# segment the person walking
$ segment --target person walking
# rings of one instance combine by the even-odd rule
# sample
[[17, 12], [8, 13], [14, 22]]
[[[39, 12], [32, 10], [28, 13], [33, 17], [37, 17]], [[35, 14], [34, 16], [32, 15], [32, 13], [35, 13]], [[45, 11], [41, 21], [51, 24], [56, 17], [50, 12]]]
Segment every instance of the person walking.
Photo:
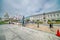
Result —
[[49, 26], [51, 28], [53, 28], [53, 23], [50, 23]]

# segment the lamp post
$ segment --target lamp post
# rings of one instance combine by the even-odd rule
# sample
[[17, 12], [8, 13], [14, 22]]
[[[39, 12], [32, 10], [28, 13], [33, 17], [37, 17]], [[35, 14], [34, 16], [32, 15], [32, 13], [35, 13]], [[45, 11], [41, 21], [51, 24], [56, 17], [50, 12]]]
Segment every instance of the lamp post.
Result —
[[26, 26], [24, 24], [24, 21], [25, 17], [23, 15], [22, 22], [22, 26]]

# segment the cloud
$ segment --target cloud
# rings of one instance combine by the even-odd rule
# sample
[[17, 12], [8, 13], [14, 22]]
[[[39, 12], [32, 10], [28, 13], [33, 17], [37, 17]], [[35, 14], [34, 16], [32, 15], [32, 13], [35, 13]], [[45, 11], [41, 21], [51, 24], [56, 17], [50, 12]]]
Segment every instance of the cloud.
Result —
[[44, 8], [47, 9], [57, 6], [56, 1], [56, 0], [55, 1], [49, 0], [51, 1], [47, 1], [44, 5]]
[[20, 16], [20, 14], [23, 15], [27, 16], [28, 15], [38, 14], [42, 12], [45, 12], [57, 9], [58, 5], [57, 2], [59, 0], [3, 0], [3, 8], [4, 12], [7, 11], [13, 15], [19, 14]]

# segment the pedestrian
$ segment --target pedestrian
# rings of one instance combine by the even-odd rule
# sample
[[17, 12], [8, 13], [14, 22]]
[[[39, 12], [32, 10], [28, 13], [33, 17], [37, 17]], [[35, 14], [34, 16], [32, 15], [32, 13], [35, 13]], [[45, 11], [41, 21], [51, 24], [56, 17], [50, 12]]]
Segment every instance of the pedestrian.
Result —
[[50, 23], [49, 26], [51, 28], [53, 28], [53, 23]]

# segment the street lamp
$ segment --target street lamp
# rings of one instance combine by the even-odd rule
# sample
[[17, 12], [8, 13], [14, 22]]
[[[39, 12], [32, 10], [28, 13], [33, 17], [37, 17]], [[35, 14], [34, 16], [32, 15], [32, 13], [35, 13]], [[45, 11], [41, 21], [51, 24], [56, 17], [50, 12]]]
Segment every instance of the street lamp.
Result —
[[23, 15], [22, 22], [22, 26], [26, 26], [24, 24], [24, 21], [25, 17]]

